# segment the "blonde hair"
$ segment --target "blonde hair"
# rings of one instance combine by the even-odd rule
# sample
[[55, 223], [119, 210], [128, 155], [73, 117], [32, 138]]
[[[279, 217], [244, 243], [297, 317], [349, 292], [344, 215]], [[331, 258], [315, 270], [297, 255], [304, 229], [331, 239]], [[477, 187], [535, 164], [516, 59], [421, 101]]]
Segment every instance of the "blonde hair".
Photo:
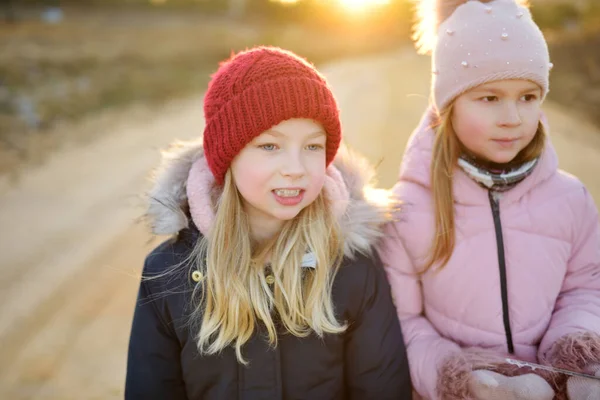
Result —
[[[242, 198], [236, 187], [232, 174], [228, 171], [225, 177], [223, 190], [216, 202], [216, 213], [213, 228], [194, 247], [190, 256], [194, 266], [203, 273], [203, 280], [194, 290], [193, 296], [194, 302], [190, 319], [197, 330], [196, 341], [200, 354], [215, 354], [233, 344], [239, 362], [246, 365], [241, 348], [251, 337], [260, 323], [266, 330], [270, 345], [277, 346], [277, 330], [271, 314], [275, 311], [287, 331], [297, 337], [305, 337], [313, 332], [319, 336], [329, 333], [341, 333], [347, 328], [336, 320], [332, 298], [332, 285], [343, 256], [343, 242], [339, 226], [332, 213], [323, 192], [295, 218], [286, 222], [278, 236], [269, 243], [260, 246], [251, 241], [249, 221], [243, 209]], [[316, 258], [316, 268], [305, 268], [301, 266], [302, 258], [309, 248]], [[268, 254], [271, 272], [275, 279], [271, 289], [266, 280], [264, 262]]]
[[[434, 206], [435, 231], [429, 257], [421, 273], [425, 273], [436, 263], [441, 270], [447, 263], [453, 252], [455, 245], [455, 229], [453, 183], [453, 175], [463, 148], [452, 126], [452, 120], [453, 104], [441, 112], [438, 119], [434, 124], [435, 136], [432, 153], [431, 168], [431, 183]], [[519, 163], [523, 163], [534, 159], [540, 156], [544, 147], [546, 134], [541, 121], [533, 139], [524, 149], [519, 152], [513, 161]]]

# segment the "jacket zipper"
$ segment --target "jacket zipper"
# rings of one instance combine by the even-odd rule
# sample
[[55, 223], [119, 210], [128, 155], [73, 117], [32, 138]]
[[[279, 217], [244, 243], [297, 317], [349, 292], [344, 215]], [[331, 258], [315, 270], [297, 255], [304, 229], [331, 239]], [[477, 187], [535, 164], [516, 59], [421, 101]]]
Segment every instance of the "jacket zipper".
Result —
[[499, 202], [494, 192], [489, 189], [488, 195], [492, 211], [495, 229], [498, 256], [500, 280], [501, 294], [503, 313], [503, 319], [508, 352], [514, 355], [514, 348], [510, 323], [509, 309], [507, 287], [507, 281], [505, 255], [500, 212]]

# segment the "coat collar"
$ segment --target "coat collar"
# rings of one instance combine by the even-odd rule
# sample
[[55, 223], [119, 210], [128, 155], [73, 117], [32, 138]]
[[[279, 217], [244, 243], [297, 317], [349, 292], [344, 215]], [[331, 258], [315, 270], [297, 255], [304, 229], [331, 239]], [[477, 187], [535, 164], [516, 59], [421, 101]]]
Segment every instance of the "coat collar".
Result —
[[[201, 232], [207, 230], [207, 222], [215, 211], [210, 207], [212, 195], [218, 194], [219, 188], [215, 188], [210, 177], [203, 170], [205, 163], [201, 140], [192, 142], [178, 142], [162, 153], [162, 161], [153, 175], [153, 185], [148, 194], [149, 203], [146, 217], [150, 224], [153, 232], [158, 235], [173, 235], [193, 223]], [[345, 235], [344, 255], [351, 257], [358, 253], [369, 254], [381, 235], [382, 225], [388, 221], [393, 205], [388, 191], [374, 188], [374, 168], [363, 158], [342, 146], [327, 172], [329, 184], [325, 190], [328, 196], [334, 198], [334, 210], [340, 222], [341, 228]], [[194, 184], [194, 190], [200, 190], [195, 196], [200, 200], [190, 204], [188, 196], [188, 178], [194, 175], [194, 169], [199, 181]], [[190, 206], [194, 207], [194, 212], [190, 214]]]

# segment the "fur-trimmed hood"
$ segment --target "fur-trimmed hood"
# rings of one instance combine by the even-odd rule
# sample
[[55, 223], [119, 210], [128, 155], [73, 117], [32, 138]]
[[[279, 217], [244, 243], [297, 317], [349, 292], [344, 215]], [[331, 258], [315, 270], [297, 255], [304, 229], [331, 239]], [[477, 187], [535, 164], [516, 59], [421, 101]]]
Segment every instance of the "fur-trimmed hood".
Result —
[[[348, 193], [349, 200], [344, 212], [339, 217], [341, 228], [345, 235], [344, 255], [350, 257], [357, 253], [368, 254], [381, 236], [383, 224], [388, 220], [393, 203], [390, 199], [388, 191], [374, 188], [375, 170], [364, 158], [342, 146], [332, 164], [337, 170]], [[159, 235], [169, 235], [176, 234], [189, 225], [189, 205], [187, 191], [188, 178], [193, 165], [205, 156], [201, 141], [178, 142], [162, 153], [162, 162], [153, 174], [153, 185], [148, 194], [149, 205], [146, 216], [153, 233]], [[195, 223], [200, 231], [204, 230]]]

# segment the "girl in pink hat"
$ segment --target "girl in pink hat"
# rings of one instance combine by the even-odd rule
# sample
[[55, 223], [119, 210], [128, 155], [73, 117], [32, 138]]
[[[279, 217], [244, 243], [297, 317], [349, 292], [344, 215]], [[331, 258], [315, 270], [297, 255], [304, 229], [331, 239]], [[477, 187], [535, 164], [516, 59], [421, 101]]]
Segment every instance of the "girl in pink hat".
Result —
[[432, 103], [409, 142], [394, 191], [403, 206], [396, 222], [389, 224], [381, 251], [405, 338], [413, 384], [419, 394], [428, 399], [583, 399], [600, 398], [600, 381], [537, 371], [511, 363], [510, 359], [539, 363], [600, 377], [600, 225], [593, 199], [578, 179], [558, 169], [558, 159], [548, 135], [549, 130], [540, 107], [548, 92], [551, 64], [546, 42], [523, 1], [507, 0], [477, 1], [423, 0], [416, 38], [422, 51], [432, 51]]

